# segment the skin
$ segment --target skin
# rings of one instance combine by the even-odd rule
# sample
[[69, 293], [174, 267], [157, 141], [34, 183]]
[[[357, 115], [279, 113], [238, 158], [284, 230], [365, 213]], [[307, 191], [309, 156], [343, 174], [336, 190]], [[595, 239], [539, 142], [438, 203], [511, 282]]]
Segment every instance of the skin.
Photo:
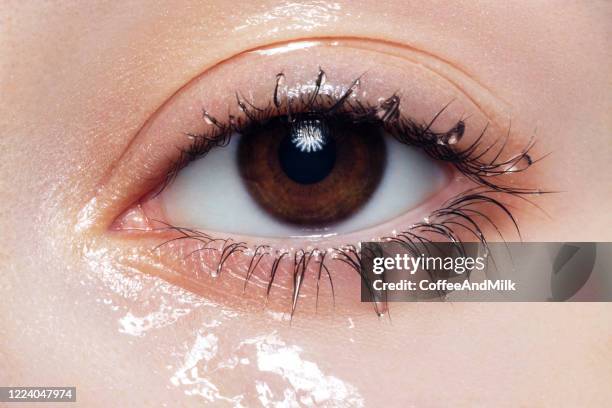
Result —
[[[143, 124], [183, 85], [217, 63], [245, 50], [278, 42], [317, 37], [363, 37], [396, 42], [433, 54], [459, 67], [509, 106], [513, 122], [526, 132], [537, 128], [538, 144], [554, 154], [537, 170], [538, 179], [562, 193], [539, 198], [549, 217], [526, 209], [520, 219], [525, 241], [611, 241], [612, 223], [608, 208], [612, 195], [611, 157], [612, 105], [609, 89], [612, 60], [609, 43], [612, 2], [540, 1], [511, 6], [495, 2], [380, 2], [358, 1], [285, 3], [273, 1], [254, 1], [235, 7], [221, 1], [168, 4], [137, 2], [47, 3], [5, 2], [0, 9], [0, 112], [0, 385], [77, 385], [79, 405], [88, 406], [198, 406], [205, 402], [231, 406], [240, 400], [248, 407], [265, 401], [253, 382], [259, 380], [269, 387], [268, 401], [291, 400], [353, 406], [448, 406], [518, 406], [605, 406], [611, 403], [612, 329], [610, 303], [520, 303], [394, 304], [392, 322], [377, 319], [366, 307], [289, 321], [261, 307], [243, 309], [217, 298], [210, 302], [140, 271], [126, 268], [123, 261], [112, 256], [85, 256], [109, 250], [105, 229], [78, 230], [79, 214], [118, 162]], [[122, 251], [134, 243], [113, 241]], [[282, 356], [283, 364], [276, 364], [273, 355]]]

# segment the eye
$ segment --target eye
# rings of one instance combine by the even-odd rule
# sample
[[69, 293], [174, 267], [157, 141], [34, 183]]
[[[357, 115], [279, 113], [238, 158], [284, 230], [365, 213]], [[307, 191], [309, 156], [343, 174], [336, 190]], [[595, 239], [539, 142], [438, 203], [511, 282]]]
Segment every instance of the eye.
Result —
[[253, 236], [290, 236], [335, 234], [355, 231], [389, 221], [423, 202], [447, 183], [447, 176], [440, 166], [413, 147], [403, 145], [386, 132], [380, 120], [357, 120], [347, 113], [329, 112], [329, 108], [315, 111], [311, 105], [310, 112], [276, 116], [270, 119], [263, 118], [240, 133], [231, 133], [227, 147], [212, 149], [204, 158], [192, 162], [180, 172], [160, 197], [168, 221], [175, 225], [190, 225], [204, 230]]
[[[143, 245], [137, 257], [127, 253], [123, 256], [170, 281], [209, 297], [245, 292], [247, 286], [255, 286], [267, 300], [274, 293], [294, 311], [299, 297], [314, 296], [317, 307], [322, 280], [330, 281], [327, 291], [360, 291], [359, 241], [392, 240], [401, 242], [485, 240], [514, 233], [519, 229], [514, 210], [525, 206], [525, 196], [540, 194], [536, 181], [524, 178], [522, 173], [538, 161], [533, 156], [533, 142], [510, 134], [504, 104], [464, 73], [427, 54], [389, 44], [355, 40], [299, 42], [246, 52], [215, 66], [177, 92], [144, 125], [83, 217], [91, 213], [107, 214], [109, 230]], [[223, 295], [218, 295], [217, 277], [225, 275]]]

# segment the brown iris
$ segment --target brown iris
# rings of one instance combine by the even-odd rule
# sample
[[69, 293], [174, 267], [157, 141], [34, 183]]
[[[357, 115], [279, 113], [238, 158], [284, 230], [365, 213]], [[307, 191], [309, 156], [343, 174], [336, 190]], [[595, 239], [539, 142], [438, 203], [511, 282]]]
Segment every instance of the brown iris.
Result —
[[241, 138], [238, 153], [238, 162], [241, 174], [249, 192], [258, 204], [274, 217], [289, 223], [310, 226], [321, 226], [340, 221], [352, 214], [366, 203], [378, 185], [383, 173], [386, 159], [385, 144], [381, 132], [376, 125], [335, 120], [331, 121], [319, 115], [312, 114], [291, 118], [279, 117], [246, 132]]

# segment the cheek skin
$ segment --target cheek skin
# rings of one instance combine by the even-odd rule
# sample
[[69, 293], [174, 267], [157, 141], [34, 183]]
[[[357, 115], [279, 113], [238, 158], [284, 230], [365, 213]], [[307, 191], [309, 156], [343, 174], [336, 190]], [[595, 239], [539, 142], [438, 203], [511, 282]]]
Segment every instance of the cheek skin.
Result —
[[[62, 259], [51, 259], [37, 282], [25, 281], [15, 295], [32, 295], [38, 300], [11, 310], [12, 321], [30, 324], [36, 317], [41, 320], [27, 332], [20, 327], [6, 326], [2, 350], [13, 357], [11, 366], [27, 367], [34, 361], [38, 362], [36, 369], [11, 369], [11, 380], [70, 383], [79, 386], [79, 401], [86, 405], [107, 404], [114, 405], [120, 397], [125, 404], [137, 404], [150, 398], [157, 403], [182, 401], [187, 406], [202, 404], [197, 397], [187, 397], [183, 392], [200, 388], [189, 380], [200, 378], [212, 382], [223, 396], [246, 395], [246, 402], [257, 403], [257, 394], [249, 378], [265, 378], [276, 390], [292, 389], [291, 372], [295, 364], [309, 364], [317, 379], [339, 379], [334, 384], [376, 405], [401, 406], [408, 396], [397, 392], [409, 381], [413, 387], [408, 400], [420, 405], [435, 405], [442, 400], [468, 406], [474, 398], [494, 401], [500, 398], [518, 405], [556, 402], [561, 388], [576, 389], [575, 376], [585, 381], [579, 390], [588, 394], [590, 403], [604, 403], [609, 373], [605, 362], [611, 358], [610, 349], [600, 337], [593, 335], [593, 322], [599, 322], [600, 330], [612, 330], [598, 317], [611, 312], [608, 304], [582, 304], [580, 309], [565, 305], [543, 304], [536, 308], [531, 304], [393, 304], [393, 322], [376, 318], [370, 309], [357, 313], [324, 314], [311, 320], [299, 314], [289, 326], [287, 318], [263, 310], [246, 312], [226, 308], [210, 301], [201, 304], [159, 282], [130, 280], [138, 275], [112, 267], [104, 272], [110, 275], [117, 272], [124, 276], [123, 285], [103, 278], [100, 266], [67, 256]], [[258, 363], [269, 364], [265, 350], [284, 354], [287, 377], [257, 368]], [[66, 263], [79, 267], [82, 276], [53, 287]], [[450, 383], [433, 395], [430, 385], [439, 383], [440, 374], [463, 380]], [[573, 393], [563, 394], [564, 401], [577, 402], [585, 397]], [[479, 384], [477, 393], [465, 392], [466, 383]], [[191, 310], [172, 323], [172, 314], [186, 309]], [[248, 359], [249, 364], [222, 365], [236, 359]], [[92, 391], [101, 386], [117, 392], [99, 394]], [[46, 297], [49, 285], [56, 290], [53, 302]], [[71, 335], [69, 344], [58, 335], [58, 330]], [[571, 370], [572, 376], [558, 375], [559, 370]], [[191, 376], [191, 367], [198, 367], [198, 376]], [[45, 338], [45, 348], [40, 347], [40, 335]], [[64, 316], [59, 322], [48, 316]], [[87, 352], [81, 348], [77, 344], [87, 344]], [[198, 347], [209, 352], [197, 354]], [[201, 359], [190, 363], [189, 356]], [[436, 364], [440, 355], [445, 363]]]

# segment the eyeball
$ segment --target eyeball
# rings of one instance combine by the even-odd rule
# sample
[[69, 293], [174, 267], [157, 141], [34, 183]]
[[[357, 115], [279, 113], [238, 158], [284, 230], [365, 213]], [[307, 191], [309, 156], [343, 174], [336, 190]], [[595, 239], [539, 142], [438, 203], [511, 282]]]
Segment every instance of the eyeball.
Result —
[[422, 204], [449, 182], [444, 169], [418, 149], [401, 143], [374, 124], [336, 121], [310, 114], [290, 119], [286, 117], [275, 118], [242, 134], [233, 133], [227, 146], [214, 148], [203, 157], [192, 162], [178, 173], [175, 180], [163, 191], [161, 199], [167, 221], [174, 225], [187, 226], [207, 231], [250, 236], [275, 238], [347, 233], [370, 228], [391, 220]]

